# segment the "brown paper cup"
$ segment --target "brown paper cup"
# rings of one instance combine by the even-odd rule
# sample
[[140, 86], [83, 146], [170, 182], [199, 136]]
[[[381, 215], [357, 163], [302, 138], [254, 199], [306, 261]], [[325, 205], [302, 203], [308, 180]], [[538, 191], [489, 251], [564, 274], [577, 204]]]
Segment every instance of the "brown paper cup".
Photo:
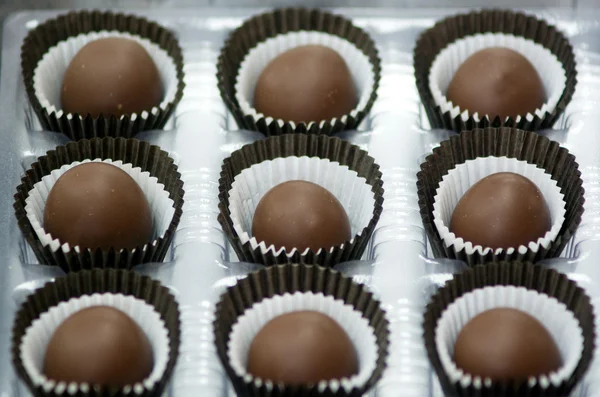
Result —
[[[438, 376], [445, 395], [454, 396], [479, 396], [483, 397], [518, 396], [568, 396], [584, 376], [594, 356], [595, 342], [594, 314], [590, 299], [580, 287], [565, 275], [542, 266], [519, 262], [502, 262], [483, 266], [477, 266], [457, 275], [435, 294], [427, 307], [424, 317], [424, 339], [430, 360]], [[516, 296], [520, 293], [524, 297], [538, 299], [537, 305], [529, 305], [527, 300], [514, 300], [511, 304], [524, 311], [543, 310], [551, 311], [553, 305], [556, 313], [564, 312], [563, 317], [573, 325], [579, 335], [581, 344], [576, 352], [562, 345], [561, 351], [569, 353], [563, 358], [565, 368], [570, 367], [568, 371], [564, 370], [548, 377], [509, 382], [487, 381], [476, 382], [470, 378], [452, 382], [450, 373], [445, 369], [440, 351], [438, 335], [443, 316], [450, 314], [454, 304], [474, 293], [487, 293], [485, 304], [492, 304], [491, 294], [495, 289], [503, 289], [498, 298], [511, 292]], [[557, 324], [556, 319], [546, 318], [542, 320], [549, 331], [563, 336], [574, 330], [567, 324]], [[456, 321], [464, 321], [458, 318], [466, 315], [463, 310], [457, 310]], [[478, 307], [471, 307], [474, 311]]]
[[[240, 260], [267, 265], [291, 263], [318, 264], [324, 266], [334, 266], [338, 263], [361, 258], [381, 214], [383, 199], [382, 175], [374, 159], [358, 147], [338, 138], [323, 136], [300, 134], [288, 134], [272, 137], [247, 145], [236, 151], [223, 162], [219, 187], [219, 221]], [[247, 171], [253, 176], [257, 169], [266, 165], [269, 172], [259, 172], [258, 178], [265, 177], [261, 187], [269, 189], [287, 180], [308, 180], [324, 187], [334, 194], [346, 209], [352, 228], [353, 238], [341, 245], [315, 252], [309, 249], [303, 252], [294, 248], [290, 250], [282, 249], [276, 251], [273, 246], [268, 246], [252, 237], [250, 227], [242, 225], [250, 224], [257, 204], [266, 190], [255, 191], [259, 184], [249, 183], [245, 189], [235, 188], [235, 181], [244, 180]], [[334, 179], [336, 190], [328, 189], [327, 178], [311, 179], [315, 175], [338, 176]], [[244, 222], [237, 221], [236, 203], [244, 203]], [[314, 160], [324, 166], [313, 172], [309, 172], [306, 162]], [[338, 173], [320, 171], [337, 167]], [[280, 170], [286, 171], [285, 175], [277, 175]], [[293, 165], [284, 167], [283, 163]], [[293, 170], [300, 170], [297, 175]]]
[[[477, 129], [452, 136], [449, 140], [442, 142], [424, 162], [418, 175], [417, 185], [421, 217], [435, 257], [442, 257], [462, 260], [471, 266], [488, 262], [507, 261], [529, 261], [534, 262], [547, 258], [559, 257], [569, 240], [574, 234], [581, 221], [584, 199], [581, 175], [575, 157], [557, 143], [534, 132], [528, 132], [512, 128], [511, 127]], [[505, 250], [499, 251], [489, 250], [482, 253], [478, 251], [468, 254], [463, 250], [455, 250], [453, 246], [446, 246], [434, 223], [433, 212], [436, 193], [444, 176], [458, 165], [474, 159], [483, 157], [506, 157], [524, 161], [544, 170], [555, 181], [565, 202], [565, 219], [557, 235], [550, 244], [535, 251], [529, 248], [511, 251]]]
[[[519, 12], [504, 10], [485, 10], [461, 14], [441, 20], [419, 37], [414, 52], [415, 77], [418, 90], [432, 129], [448, 129], [457, 132], [478, 128], [508, 126], [531, 131], [551, 128], [563, 112], [573, 96], [576, 85], [576, 64], [573, 49], [566, 37], [555, 27], [547, 24], [546, 22]], [[452, 111], [445, 110], [435, 99], [430, 84], [430, 71], [438, 55], [451, 44], [478, 34], [493, 34], [503, 34], [526, 39], [543, 47], [558, 59], [566, 78], [563, 91], [556, 93], [556, 99], [549, 107], [545, 107], [538, 112], [504, 120], [497, 117], [492, 120], [486, 116], [476, 117], [471, 113], [464, 117], [464, 108], [458, 116]]]
[[[269, 397], [273, 396], [361, 396], [374, 386], [381, 377], [386, 366], [389, 338], [389, 324], [379, 303], [365, 287], [354, 282], [337, 271], [316, 266], [298, 265], [294, 264], [269, 267], [250, 274], [247, 278], [241, 280], [223, 294], [216, 308], [216, 318], [214, 324], [215, 341], [219, 357], [239, 396]], [[274, 297], [289, 296], [297, 293], [315, 294], [341, 301], [361, 314], [363, 319], [366, 319], [375, 337], [377, 347], [376, 362], [374, 369], [366, 381], [349, 389], [328, 384], [288, 386], [281, 383], [263, 382], [250, 376], [239, 376], [231, 365], [228, 354], [228, 346], [232, 330], [242, 315], [254, 306]]]
[[[23, 79], [29, 100], [40, 121], [43, 129], [63, 133], [73, 140], [87, 138], [111, 136], [116, 137], [131, 137], [141, 131], [161, 129], [165, 124], [183, 95], [184, 83], [183, 60], [182, 51], [174, 34], [158, 24], [136, 16], [110, 12], [92, 11], [76, 11], [48, 20], [31, 31], [25, 39], [21, 51], [21, 62]], [[45, 55], [56, 48], [62, 42], [78, 36], [94, 34], [100, 32], [117, 32], [131, 35], [135, 38], [144, 39], [155, 45], [174, 66], [174, 70], [170, 70], [171, 78], [164, 82], [165, 99], [160, 105], [137, 114], [130, 114], [119, 117], [102, 115], [96, 118], [89, 115], [69, 114], [61, 110], [61, 104], [52, 99], [49, 106], [41, 103], [34, 82], [36, 70], [42, 62]], [[51, 79], [59, 85], [62, 80], [64, 70], [59, 70], [60, 74]], [[67, 68], [62, 64], [57, 69]], [[162, 65], [157, 64], [160, 71]]]
[[[234, 117], [240, 129], [258, 131], [268, 136], [292, 133], [302, 133], [331, 135], [346, 130], [356, 129], [372, 107], [375, 100], [380, 78], [381, 64], [375, 43], [365, 31], [355, 26], [346, 18], [317, 9], [283, 8], [256, 16], [248, 20], [231, 34], [221, 51], [217, 66], [218, 85], [222, 98]], [[288, 120], [274, 119], [256, 112], [245, 111], [237, 97], [236, 87], [243, 62], [250, 51], [271, 38], [292, 34], [296, 32], [309, 32], [322, 33], [352, 44], [354, 51], [367, 59], [367, 67], [358, 66], [354, 67], [355, 56], [345, 57], [350, 69], [355, 71], [354, 78], [362, 81], [365, 75], [371, 73], [368, 84], [357, 84], [359, 101], [357, 107], [347, 115], [329, 120], [316, 120], [309, 123], [295, 123]], [[344, 57], [345, 52], [339, 44], [327, 45], [337, 50]], [[305, 43], [321, 44], [320, 40], [310, 40]], [[292, 45], [297, 40], [292, 40], [285, 47]], [[330, 43], [332, 39], [324, 41]]]
[[[95, 270], [73, 273], [49, 282], [29, 296], [26, 302], [22, 304], [16, 315], [12, 332], [12, 359], [15, 370], [34, 396], [64, 396], [65, 394], [83, 396], [125, 396], [133, 395], [145, 397], [161, 396], [170, 378], [177, 360], [180, 341], [180, 316], [177, 302], [168, 289], [150, 278], [129, 271], [109, 269], [95, 269]], [[68, 392], [59, 390], [65, 385], [53, 384], [48, 389], [34, 383], [33, 376], [27, 370], [22, 358], [22, 343], [28, 330], [46, 313], [59, 305], [74, 299], [91, 296], [98, 294], [118, 294], [133, 298], [152, 307], [159, 316], [167, 332], [169, 351], [165, 368], [160, 378], [143, 386], [138, 384], [132, 390], [131, 386], [121, 387], [93, 385], [86, 386], [69, 384]], [[75, 388], [76, 392], [71, 391]]]
[[[102, 139], [82, 140], [58, 147], [39, 158], [24, 175], [15, 195], [14, 209], [20, 229], [41, 264], [61, 267], [66, 272], [95, 268], [121, 268], [128, 269], [141, 263], [162, 262], [169, 248], [182, 214], [183, 200], [183, 183], [172, 158], [158, 147], [135, 139], [113, 138], [108, 137]], [[27, 212], [27, 199], [37, 183], [45, 177], [63, 166], [77, 162], [96, 159], [122, 161], [149, 173], [151, 177], [157, 178], [159, 184], [164, 185], [164, 191], [168, 192], [174, 210], [173, 215], [165, 231], [157, 234], [155, 239], [144, 246], [133, 249], [107, 250], [98, 249], [94, 250], [71, 247], [65, 249], [61, 240], [59, 247], [41, 241]], [[154, 225], [159, 222], [155, 219]]]

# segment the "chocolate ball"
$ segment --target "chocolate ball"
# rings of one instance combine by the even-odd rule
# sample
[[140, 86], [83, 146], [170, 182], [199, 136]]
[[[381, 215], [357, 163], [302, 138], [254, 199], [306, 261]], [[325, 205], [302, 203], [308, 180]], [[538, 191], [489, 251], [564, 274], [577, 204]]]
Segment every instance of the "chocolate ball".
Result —
[[538, 320], [519, 310], [507, 308], [498, 308], [481, 313], [469, 321], [460, 332], [454, 345], [454, 360], [457, 366], [467, 373], [484, 378], [488, 377], [494, 381], [522, 381], [529, 378], [548, 374], [559, 369], [562, 364], [562, 360], [559, 349], [549, 332]]
[[303, 122], [307, 123], [338, 118], [350, 113], [357, 104], [357, 93], [351, 73], [343, 58], [335, 51], [327, 47], [316, 45], [305, 45], [285, 52], [274, 59], [265, 67], [257, 81], [254, 94], [254, 108], [259, 112], [269, 117], [297, 123]]
[[62, 175], [53, 186], [47, 198], [44, 211], [44, 229], [54, 238], [58, 238], [61, 243], [68, 243], [71, 247], [76, 246], [92, 249], [131, 249], [152, 242], [152, 213], [148, 202], [141, 188], [126, 172], [113, 165], [99, 162], [89, 162], [73, 167]]
[[288, 252], [295, 248], [302, 252], [309, 248], [315, 252], [322, 248], [328, 250], [332, 247], [340, 245], [352, 238], [349, 219], [342, 205], [333, 194], [326, 189], [316, 184], [305, 181], [296, 180], [282, 183], [269, 190], [259, 202], [254, 213], [252, 225], [252, 233], [258, 242], [265, 242], [267, 246], [274, 245], [277, 250], [284, 246]]
[[49, 343], [44, 357], [43, 372], [47, 378], [57, 381], [84, 383], [107, 386], [122, 386], [131, 385], [144, 380], [151, 374], [154, 365], [152, 347], [143, 330], [126, 314], [112, 307], [95, 306], [77, 312], [65, 320], [55, 331]]
[[271, 320], [256, 335], [249, 348], [247, 369], [249, 373], [256, 377], [276, 383], [282, 382], [289, 385], [314, 384], [320, 381], [347, 378], [357, 374], [359, 369], [357, 354], [354, 345], [345, 331], [337, 322], [322, 313], [311, 311], [300, 311], [282, 315]]
[[106, 117], [126, 115], [134, 113], [138, 114], [145, 110], [149, 111], [155, 106], [159, 106], [163, 96], [163, 88], [159, 71], [153, 60], [144, 48], [134, 40], [123, 38], [112, 37], [95, 40], [87, 44], [78, 52], [69, 65], [63, 77], [61, 92], [61, 99], [62, 109], [68, 113], [76, 113], [84, 117], [90, 114], [95, 118], [102, 114]]
[[452, 215], [449, 228], [455, 235], [473, 244], [494, 249], [501, 248], [506, 249], [512, 247], [516, 248], [536, 241], [550, 230], [551, 226], [550, 212], [542, 194], [535, 184], [528, 179], [518, 174], [507, 172], [501, 172], [487, 176], [469, 188], [457, 204]]
[[545, 89], [539, 75], [534, 67], [527, 59], [517, 52], [507, 48], [494, 47], [479, 51], [470, 56], [457, 70], [447, 89], [446, 97], [455, 106], [459, 106], [461, 111], [468, 110], [471, 115], [477, 112], [481, 119], [487, 114], [492, 120], [498, 115], [503, 122], [507, 117], [515, 118], [519, 115], [524, 116], [528, 113], [532, 114], [543, 105], [546, 100]]

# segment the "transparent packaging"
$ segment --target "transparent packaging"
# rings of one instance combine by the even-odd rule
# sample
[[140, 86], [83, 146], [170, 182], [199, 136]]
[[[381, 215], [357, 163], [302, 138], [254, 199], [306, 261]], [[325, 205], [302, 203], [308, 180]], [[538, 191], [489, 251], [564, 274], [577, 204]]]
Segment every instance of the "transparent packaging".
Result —
[[[424, 158], [441, 141], [447, 139], [451, 132], [430, 130], [415, 84], [412, 51], [418, 35], [437, 20], [456, 11], [439, 9], [404, 9], [349, 8], [333, 10], [345, 15], [370, 33], [377, 44], [382, 61], [382, 77], [375, 105], [359, 129], [337, 135], [369, 151], [382, 168], [385, 193], [384, 209], [364, 257], [358, 261], [340, 264], [337, 268], [370, 288], [383, 303], [392, 327], [388, 369], [369, 397], [441, 397], [442, 393], [435, 375], [431, 369], [423, 342], [422, 318], [425, 307], [432, 293], [455, 273], [466, 267], [462, 262], [434, 259], [427, 242], [417, 204], [416, 175]], [[183, 98], [164, 130], [141, 133], [136, 137], [158, 145], [175, 159], [184, 180], [185, 200], [183, 216], [165, 262], [140, 266], [135, 270], [159, 280], [172, 289], [180, 305], [182, 325], [182, 341], [179, 360], [165, 395], [177, 397], [222, 397], [235, 395], [216, 355], [212, 325], [215, 304], [223, 290], [259, 266], [238, 261], [218, 222], [218, 181], [223, 159], [244, 145], [263, 137], [258, 133], [239, 130], [220, 97], [216, 77], [216, 62], [221, 47], [229, 32], [262, 9], [191, 8], [127, 11], [155, 20], [176, 32], [184, 52], [186, 86]], [[7, 20], [4, 28], [0, 80], [0, 162], [0, 284], [0, 397], [24, 397], [29, 395], [12, 368], [10, 350], [11, 328], [15, 310], [31, 292], [53, 278], [63, 274], [61, 270], [40, 266], [17, 226], [12, 204], [21, 176], [38, 157], [69, 140], [65, 136], [42, 130], [26, 96], [20, 69], [20, 48], [27, 31], [60, 11], [16, 13]], [[567, 274], [588, 292], [600, 314], [600, 136], [600, 114], [597, 109], [600, 98], [600, 11], [539, 11], [533, 13], [557, 26], [569, 37], [577, 56], [578, 84], [574, 98], [553, 129], [540, 132], [575, 153], [581, 171], [585, 190], [585, 211], [581, 225], [560, 257], [543, 263]], [[596, 360], [573, 396], [600, 396], [600, 363]]]

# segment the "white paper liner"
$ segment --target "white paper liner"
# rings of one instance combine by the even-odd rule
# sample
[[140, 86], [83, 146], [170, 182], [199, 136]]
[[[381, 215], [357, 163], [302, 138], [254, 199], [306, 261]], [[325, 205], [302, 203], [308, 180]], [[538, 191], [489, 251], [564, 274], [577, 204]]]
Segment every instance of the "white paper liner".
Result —
[[[543, 118], [546, 112], [550, 113], [555, 109], [566, 86], [566, 73], [557, 57], [549, 50], [531, 40], [512, 35], [500, 33], [486, 33], [471, 36], [458, 40], [441, 51], [432, 64], [429, 75], [430, 88], [436, 105], [440, 106], [442, 113], [450, 112], [451, 117], [454, 118], [460, 114], [463, 121], [467, 121], [469, 117], [469, 111], [456, 106], [445, 96], [448, 87], [457, 70], [468, 57], [485, 48], [498, 47], [503, 47], [511, 49], [519, 53], [527, 59], [537, 71], [545, 88], [546, 100], [542, 107], [534, 112], [539, 118]], [[518, 116], [515, 121], [519, 122], [523, 115], [529, 121], [533, 121], [534, 115], [530, 113]], [[483, 117], [476, 113], [472, 115], [476, 122]]]
[[435, 341], [440, 360], [445, 371], [452, 383], [460, 382], [463, 387], [474, 386], [478, 388], [491, 385], [491, 379], [467, 374], [456, 366], [453, 360], [455, 342], [462, 328], [472, 319], [479, 314], [495, 308], [514, 308], [528, 314], [543, 324], [553, 338], [560, 352], [563, 364], [558, 370], [547, 375], [528, 378], [528, 386], [533, 387], [538, 383], [543, 389], [553, 385], [558, 385], [572, 374], [580, 360], [584, 349], [583, 331], [573, 313], [567, 309], [566, 305], [547, 295], [523, 287], [507, 286], [493, 286], [475, 290], [464, 295], [448, 306], [440, 318], [435, 333]]
[[[237, 77], [235, 88], [236, 99], [243, 113], [253, 116], [255, 120], [266, 116], [252, 107], [256, 84], [260, 75], [264, 69], [274, 58], [287, 51], [300, 46], [309, 45], [319, 45], [327, 47], [337, 52], [345, 61], [352, 75], [358, 96], [358, 104], [349, 114], [355, 117], [360, 110], [365, 108], [371, 95], [375, 79], [375, 73], [368, 57], [352, 43], [340, 37], [321, 32], [309, 31], [302, 31], [283, 34], [270, 38], [249, 51], [240, 66]], [[294, 129], [296, 125], [293, 121], [277, 119], [277, 123], [281, 126], [287, 121]], [[311, 127], [316, 121], [321, 127], [327, 120], [314, 120], [307, 124]], [[275, 119], [270, 117], [265, 117], [268, 125]], [[345, 122], [348, 115], [341, 116], [341, 121]]]
[[[322, 186], [337, 198], [344, 208], [350, 222], [352, 236], [360, 236], [363, 230], [369, 223], [373, 216], [373, 211], [375, 204], [375, 198], [370, 186], [364, 178], [358, 176], [357, 172], [350, 170], [348, 166], [341, 166], [338, 162], [316, 157], [290, 157], [271, 159], [245, 169], [236, 176], [229, 192], [229, 209], [234, 227], [243, 245], [249, 241], [252, 249], [260, 248], [263, 254], [271, 250], [275, 257], [285, 250], [285, 246], [276, 251], [274, 245], [267, 246], [264, 242], [260, 242], [251, 236], [253, 218], [256, 207], [265, 194], [272, 188], [284, 182], [292, 180], [302, 180], [311, 182]], [[296, 253], [296, 247], [285, 254], [290, 257]], [[306, 254], [311, 249], [307, 248], [302, 254]], [[352, 237], [350, 244], [354, 243], [355, 237]], [[331, 246], [330, 251], [335, 248]]]
[[[152, 215], [152, 240], [142, 248], [146, 249], [149, 243], [153, 246], [157, 244], [157, 239], [164, 236], [175, 213], [174, 202], [169, 196], [169, 192], [164, 189], [164, 185], [158, 182], [158, 178], [151, 176], [148, 171], [142, 172], [141, 167], [133, 167], [131, 163], [124, 164], [121, 160], [116, 161], [97, 159], [93, 160], [85, 160], [81, 162], [74, 162], [52, 171], [50, 175], [44, 176], [41, 181], [35, 184], [26, 200], [25, 212], [36, 234], [43, 246], [49, 246], [53, 253], [61, 249], [66, 253], [72, 249], [68, 243], [61, 244], [59, 240], [54, 238], [44, 230], [43, 224], [45, 204], [48, 196], [55, 183], [65, 172], [78, 165], [91, 162], [101, 162], [114, 165], [124, 171], [135, 180], [142, 190], [149, 204]], [[80, 246], [74, 246], [75, 251], [80, 253]]]
[[20, 346], [20, 357], [24, 367], [35, 386], [41, 386], [47, 393], [53, 390], [57, 393], [74, 394], [79, 390], [86, 392], [90, 391], [92, 386], [86, 383], [66, 382], [58, 382], [48, 379], [43, 373], [43, 364], [47, 347], [57, 327], [70, 316], [86, 308], [97, 306], [107, 306], [115, 308], [126, 314], [136, 322], [145, 333], [151, 343], [153, 351], [154, 365], [152, 372], [146, 379], [133, 385], [128, 385], [122, 388], [126, 392], [132, 391], [136, 394], [141, 394], [145, 388], [150, 389], [161, 379], [167, 366], [170, 351], [168, 331], [158, 312], [150, 305], [142, 300], [120, 294], [105, 293], [101, 294], [86, 295], [63, 302], [56, 306], [51, 308], [32, 323], [23, 336]]
[[333, 297], [322, 294], [296, 292], [291, 294], [278, 295], [255, 304], [241, 315], [231, 330], [230, 339], [227, 346], [228, 356], [231, 366], [238, 376], [243, 377], [246, 382], [254, 382], [257, 388], [264, 384], [268, 387], [273, 387], [272, 381], [255, 378], [246, 371], [248, 354], [250, 346], [257, 333], [272, 319], [287, 313], [301, 311], [315, 311], [325, 314], [334, 320], [344, 329], [355, 346], [359, 363], [359, 370], [358, 374], [349, 378], [319, 382], [318, 389], [322, 392], [328, 387], [335, 392], [341, 387], [348, 392], [354, 387], [360, 387], [366, 383], [375, 369], [378, 356], [377, 349], [376, 337], [367, 319], [363, 318], [361, 312], [354, 309], [351, 305], [345, 304], [343, 300], [337, 300]]
[[[475, 245], [457, 236], [449, 230], [449, 226], [452, 215], [458, 202], [470, 187], [485, 177], [500, 172], [512, 172], [524, 176], [536, 185], [541, 192], [549, 209], [552, 228], [543, 236], [525, 246], [513, 247], [506, 249], [508, 256], [518, 250], [519, 253], [524, 254], [529, 250], [536, 252], [542, 247], [547, 248], [557, 237], [565, 220], [566, 208], [564, 197], [561, 193], [556, 181], [552, 180], [550, 174], [532, 164], [512, 158], [502, 157], [486, 157], [467, 161], [458, 165], [442, 178], [434, 199], [433, 212], [434, 223], [440, 236], [446, 247], [453, 246], [455, 252], [465, 251], [468, 256], [476, 252], [482, 255], [487, 255], [493, 248]], [[502, 248], [498, 248], [493, 252], [497, 255], [505, 250]]]
[[[129, 115], [133, 120], [139, 116], [145, 119], [148, 115], [148, 111], [155, 115], [161, 110], [165, 109], [167, 105], [175, 100], [178, 84], [176, 65], [172, 58], [156, 44], [145, 38], [127, 33], [115, 31], [99, 31], [75, 36], [59, 43], [48, 51], [39, 62], [34, 72], [33, 81], [35, 93], [42, 107], [49, 113], [56, 112], [56, 117], [60, 118], [63, 114], [61, 102], [61, 88], [64, 74], [72, 60], [85, 45], [93, 41], [103, 38], [114, 37], [131, 39], [140, 44], [148, 53], [156, 65], [160, 75], [163, 88], [163, 99], [160, 105], [144, 111], [138, 115], [134, 113]], [[72, 118], [73, 116], [70, 112], [67, 117]]]

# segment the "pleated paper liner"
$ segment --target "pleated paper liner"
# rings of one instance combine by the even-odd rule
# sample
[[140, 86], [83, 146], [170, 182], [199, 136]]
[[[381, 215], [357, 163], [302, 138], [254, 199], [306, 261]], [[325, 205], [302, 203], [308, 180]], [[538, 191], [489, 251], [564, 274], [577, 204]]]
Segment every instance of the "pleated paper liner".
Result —
[[[496, 128], [477, 129], [452, 136], [449, 140], [441, 142], [425, 160], [418, 175], [417, 183], [420, 212], [424, 227], [430, 242], [434, 256], [462, 260], [471, 266], [488, 262], [495, 262], [507, 260], [529, 261], [534, 262], [547, 258], [558, 257], [580, 224], [583, 212], [584, 194], [581, 176], [575, 157], [557, 143], [536, 133], [523, 131], [515, 128], [502, 127]], [[445, 245], [434, 223], [433, 211], [436, 193], [442, 179], [452, 169], [468, 160], [489, 156], [514, 158], [528, 163], [545, 170], [557, 184], [565, 202], [565, 219], [555, 239], [546, 247], [542, 246], [535, 252], [529, 248], [525, 250], [503, 250], [499, 253], [489, 250], [483, 255], [476, 251], [470, 255], [463, 250], [456, 252], [453, 248]]]
[[[163, 286], [157, 281], [130, 271], [111, 269], [93, 269], [69, 274], [47, 283], [29, 296], [16, 313], [12, 331], [12, 361], [16, 372], [32, 394], [39, 397], [74, 395], [83, 397], [90, 396], [121, 396], [160, 397], [169, 381], [178, 357], [181, 333], [180, 328], [180, 315], [177, 302], [167, 287]], [[21, 359], [21, 345], [27, 331], [40, 316], [62, 303], [74, 298], [107, 293], [133, 297], [151, 306], [159, 315], [168, 333], [169, 354], [165, 370], [159, 380], [151, 383], [151, 387], [145, 386], [141, 391], [139, 386], [133, 390], [129, 387], [93, 386], [81, 387], [70, 384], [65, 391], [57, 384], [45, 390], [42, 385], [36, 385]], [[73, 387], [77, 388], [76, 392], [71, 391]]]
[[[532, 131], [551, 128], [563, 112], [572, 98], [577, 82], [576, 62], [573, 49], [567, 38], [555, 27], [533, 16], [510, 10], [483, 10], [452, 16], [438, 22], [419, 37], [414, 50], [415, 77], [418, 90], [432, 129], [445, 129], [457, 132], [478, 128], [507, 126]], [[566, 85], [555, 106], [539, 114], [522, 115], [519, 120], [511, 118], [502, 121], [498, 116], [491, 121], [488, 117], [474, 118], [472, 114], [465, 120], [460, 113], [454, 117], [451, 111], [444, 111], [440, 105], [436, 103], [430, 86], [429, 75], [433, 63], [442, 50], [458, 40], [471, 36], [486, 33], [499, 33], [521, 37], [533, 41], [551, 52], [562, 65], [566, 78]]]
[[[437, 374], [446, 396], [479, 396], [483, 397], [534, 396], [542, 397], [549, 396], [568, 396], [581, 380], [587, 371], [594, 356], [595, 344], [595, 322], [592, 304], [589, 298], [582, 289], [565, 275], [543, 266], [516, 261], [477, 266], [457, 275], [434, 295], [426, 309], [423, 326], [425, 343], [429, 358]], [[534, 382], [527, 380], [520, 382], [480, 382], [478, 386], [472, 382], [451, 381], [442, 364], [435, 341], [437, 328], [442, 315], [449, 306], [463, 296], [477, 290], [491, 286], [507, 286], [522, 287], [548, 296], [565, 305], [567, 310], [575, 317], [583, 336], [583, 347], [579, 361], [570, 374], [560, 381]]]
[[[270, 265], [292, 263], [315, 264], [332, 267], [341, 262], [360, 259], [367, 247], [370, 238], [381, 215], [383, 199], [383, 187], [382, 174], [374, 159], [358, 147], [338, 138], [320, 135], [294, 134], [278, 135], [246, 145], [224, 160], [219, 181], [219, 212], [218, 219], [240, 261]], [[358, 178], [364, 178], [365, 183], [371, 186], [374, 199], [371, 219], [358, 234], [354, 235], [352, 240], [328, 250], [324, 248], [317, 252], [310, 250], [304, 252], [281, 250], [277, 253], [272, 249], [263, 249], [259, 246], [254, 248], [250, 241], [244, 241], [235, 229], [230, 208], [230, 193], [235, 178], [244, 170], [268, 160], [283, 158], [305, 156], [310, 158], [315, 157], [329, 160], [356, 172]]]
[[[453, 250], [452, 256], [470, 256], [477, 250], [477, 255], [485, 257], [489, 250], [494, 250], [493, 255], [499, 257], [503, 255], [508, 256], [514, 255], [512, 250], [519, 250], [522, 254], [527, 248], [533, 256], [541, 248], [546, 248], [556, 239], [565, 221], [566, 203], [555, 180], [545, 170], [527, 162], [505, 157], [480, 157], [457, 165], [444, 176], [435, 194], [432, 217], [438, 233], [446, 248]], [[452, 219], [456, 208], [461, 199], [466, 196], [469, 189], [487, 177], [500, 172], [509, 172], [523, 176], [539, 189], [544, 204], [548, 210], [550, 226], [545, 232], [528, 241], [522, 241], [509, 247], [499, 248], [489, 241], [490, 246], [482, 245], [480, 240], [471, 240], [467, 236], [450, 229]], [[489, 225], [479, 225], [480, 229], [493, 228], [495, 222], [491, 220]], [[480, 234], [485, 235], [487, 230], [479, 230]], [[495, 214], [489, 214], [490, 218]], [[523, 219], [524, 225], [527, 220]]]
[[[71, 142], [64, 146], [60, 146], [39, 158], [24, 175], [15, 195], [14, 208], [18, 224], [26, 240], [33, 250], [39, 262], [45, 265], [58, 266], [66, 272], [95, 268], [120, 268], [129, 269], [139, 264], [153, 262], [162, 262], [169, 248], [182, 215], [183, 199], [184, 194], [182, 181], [172, 158], [157, 146], [135, 139], [115, 138], [107, 137]], [[53, 171], [65, 165], [87, 159], [103, 159], [120, 160], [150, 173], [151, 177], [156, 177], [173, 202], [174, 213], [165, 233], [144, 246], [133, 249], [117, 249], [103, 250], [77, 249], [73, 248], [66, 250], [61, 247], [52, 250], [51, 245], [43, 245], [26, 213], [26, 201], [35, 184], [39, 182]]]
[[[87, 138], [111, 136], [116, 137], [131, 137], [142, 131], [160, 129], [164, 126], [183, 95], [184, 84], [183, 57], [181, 48], [176, 37], [172, 32], [158, 24], [140, 17], [107, 11], [75, 11], [44, 22], [29, 32], [24, 41], [21, 51], [22, 74], [29, 100], [40, 121], [43, 129], [62, 133], [74, 140]], [[176, 69], [176, 87], [170, 87], [174, 93], [172, 100], [138, 114], [125, 115], [118, 117], [113, 115], [108, 117], [103, 115], [94, 118], [89, 115], [69, 114], [60, 110], [60, 104], [52, 104], [54, 107], [44, 107], [37, 96], [34, 85], [34, 75], [38, 65], [46, 53], [61, 42], [77, 36], [101, 31], [105, 31], [126, 33], [147, 40], [156, 45], [170, 57]], [[62, 81], [62, 75], [55, 77], [57, 82]], [[164, 87], [165, 94], [170, 88]]]
[[[341, 131], [356, 129], [371, 109], [377, 95], [381, 71], [381, 63], [375, 43], [367, 32], [353, 25], [351, 21], [341, 16], [317, 9], [291, 8], [283, 8], [255, 16], [245, 22], [229, 36], [222, 49], [217, 64], [217, 72], [218, 86], [222, 97], [240, 129], [258, 131], [268, 136], [292, 133], [303, 133], [332, 135]], [[267, 40], [276, 36], [299, 31], [320, 32], [335, 36], [348, 41], [368, 58], [373, 75], [373, 82], [368, 99], [358, 108], [354, 109], [351, 113], [335, 119], [296, 124], [290, 121], [274, 119], [260, 115], [254, 116], [243, 111], [236, 97], [236, 86], [238, 74], [245, 58], [249, 51]], [[363, 93], [358, 92], [359, 99]]]
[[[282, 396], [335, 396], [339, 397], [352, 396], [361, 396], [374, 386], [381, 377], [386, 365], [389, 340], [389, 323], [380, 304], [364, 286], [356, 283], [334, 270], [322, 267], [293, 264], [274, 266], [262, 269], [251, 274], [226, 290], [216, 307], [214, 329], [215, 341], [219, 357], [239, 396], [269, 397]], [[257, 382], [250, 376], [243, 377], [236, 374], [228, 359], [228, 345], [232, 329], [244, 312], [260, 302], [273, 297], [298, 292], [320, 294], [342, 301], [362, 313], [362, 317], [367, 320], [375, 335], [377, 347], [377, 357], [375, 369], [365, 383], [348, 390], [341, 387], [334, 391], [330, 386], [308, 385], [288, 386], [266, 382]]]

